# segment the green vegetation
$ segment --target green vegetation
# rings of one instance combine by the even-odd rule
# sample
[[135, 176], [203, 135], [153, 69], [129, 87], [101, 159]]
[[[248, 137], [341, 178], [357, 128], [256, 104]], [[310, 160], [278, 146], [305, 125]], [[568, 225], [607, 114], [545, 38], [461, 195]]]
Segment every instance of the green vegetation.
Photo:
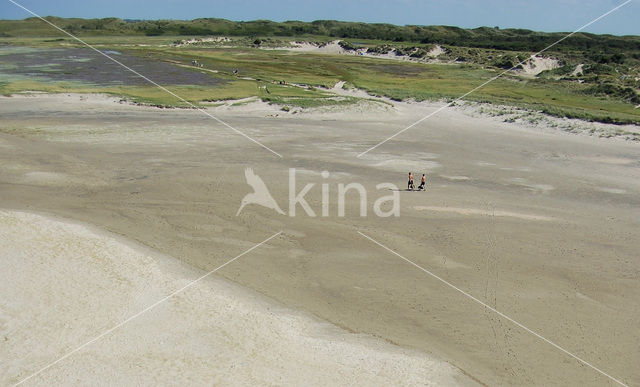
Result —
[[[439, 26], [400, 26], [329, 21], [276, 23], [268, 21], [234, 22], [218, 19], [199, 19], [191, 21], [127, 21], [113, 18], [92, 20], [48, 18], [54, 23], [81, 37], [86, 42], [104, 50], [111, 50], [167, 63], [192, 71], [201, 71], [226, 81], [218, 86], [181, 85], [169, 88], [192, 103], [243, 98], [254, 96], [290, 109], [358, 103], [358, 98], [338, 98], [327, 90], [339, 81], [346, 81], [348, 85], [366, 90], [373, 96], [384, 96], [396, 100], [455, 99], [507, 69], [523, 67], [518, 62], [526, 62], [532, 53], [560, 39], [563, 35], [520, 30], [500, 30], [493, 28], [464, 29]], [[640, 109], [635, 108], [640, 102], [640, 37], [576, 34], [544, 54], [559, 61], [560, 67], [527, 77], [510, 72], [464, 99], [510, 105], [538, 110], [551, 115], [614, 123], [640, 123]], [[55, 82], [37, 78], [0, 77], [0, 93], [8, 94], [29, 90], [56, 92], [105, 92], [137, 102], [166, 106], [183, 106], [180, 101], [152, 86], [100, 86], [70, 82]], [[4, 45], [44, 48], [77, 47], [83, 46], [36, 18], [17, 21], [0, 21], [0, 48]], [[292, 45], [290, 41], [312, 41], [320, 45], [339, 38], [343, 50], [382, 54], [402, 55], [425, 62], [435, 45], [442, 47], [437, 63], [423, 63], [357, 56], [294, 52], [276, 49]], [[222, 40], [206, 39], [190, 44], [179, 44], [190, 36], [225, 36]], [[192, 60], [202, 65], [202, 70], [192, 67]]]
[[[358, 39], [402, 42], [431, 43], [467, 47], [488, 48], [515, 51], [538, 51], [559, 40], [566, 33], [549, 33], [537, 32], [524, 29], [503, 29], [484, 27], [473, 29], [465, 29], [449, 26], [400, 26], [376, 23], [362, 23], [321, 20], [310, 22], [291, 21], [283, 22], [274, 22], [266, 20], [239, 22], [213, 18], [205, 18], [188, 21], [170, 20], [123, 20], [115, 18], [86, 19], [48, 17], [46, 19], [74, 34], [91, 35], [106, 35], [187, 36], [206, 35], [231, 36], [318, 36], [343, 39]], [[584, 33], [577, 33], [570, 39], [564, 40], [556, 46], [560, 50], [587, 50], [603, 57], [625, 51], [640, 51], [640, 38], [636, 36], [622, 37]], [[36, 18], [28, 18], [23, 20], [4, 20], [0, 25], [0, 34], [9, 37], [40, 36], [55, 36], [59, 35], [42, 21]]]

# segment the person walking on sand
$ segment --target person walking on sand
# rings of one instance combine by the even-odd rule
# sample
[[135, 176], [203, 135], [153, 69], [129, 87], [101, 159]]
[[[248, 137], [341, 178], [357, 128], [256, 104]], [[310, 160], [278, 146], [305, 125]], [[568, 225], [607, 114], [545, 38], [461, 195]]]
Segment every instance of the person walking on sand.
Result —
[[426, 184], [426, 178], [425, 174], [422, 174], [421, 181], [421, 183], [419, 187], [418, 186], [418, 190], [426, 190], [425, 186]]
[[414, 183], [414, 177], [412, 173], [410, 172], [409, 171], [408, 184], [408, 190], [412, 190], [412, 192], [415, 188]]

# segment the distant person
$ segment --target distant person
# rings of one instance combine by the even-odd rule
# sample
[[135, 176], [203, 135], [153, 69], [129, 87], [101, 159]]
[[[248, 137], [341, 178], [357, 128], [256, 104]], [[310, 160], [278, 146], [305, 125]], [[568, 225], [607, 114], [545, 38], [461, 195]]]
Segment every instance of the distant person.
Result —
[[425, 190], [426, 181], [426, 177], [425, 174], [422, 174], [421, 181], [421, 183], [419, 187], [418, 186], [418, 190]]
[[412, 173], [410, 172], [409, 171], [408, 182], [408, 190], [413, 190], [415, 189], [414, 182], [414, 177]]

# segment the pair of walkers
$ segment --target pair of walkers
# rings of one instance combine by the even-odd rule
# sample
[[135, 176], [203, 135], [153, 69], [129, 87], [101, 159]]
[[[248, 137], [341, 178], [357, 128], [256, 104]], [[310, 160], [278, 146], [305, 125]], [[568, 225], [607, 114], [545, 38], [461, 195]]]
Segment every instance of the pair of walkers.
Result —
[[[408, 190], [414, 191], [415, 187], [414, 182], [414, 178], [413, 174], [409, 171], [408, 186]], [[425, 190], [426, 181], [426, 177], [425, 174], [422, 174], [420, 187], [419, 185], [418, 189], [419, 191], [421, 190]]]

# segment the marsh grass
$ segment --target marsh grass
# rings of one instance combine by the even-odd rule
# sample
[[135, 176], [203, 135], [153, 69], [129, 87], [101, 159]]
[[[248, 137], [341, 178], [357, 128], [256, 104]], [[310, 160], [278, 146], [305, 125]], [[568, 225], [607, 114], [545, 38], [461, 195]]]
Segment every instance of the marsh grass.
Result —
[[[211, 47], [189, 46], [177, 47], [170, 45], [179, 37], [171, 36], [142, 37], [138, 36], [87, 36], [86, 41], [100, 49], [124, 51], [130, 54], [187, 66], [195, 59], [213, 76], [228, 81], [222, 85], [207, 87], [192, 85], [182, 85], [167, 87], [196, 106], [206, 101], [241, 99], [254, 96], [271, 103], [304, 108], [352, 104], [358, 101], [356, 97], [337, 98], [327, 90], [339, 81], [346, 81], [349, 85], [365, 90], [372, 96], [383, 96], [395, 100], [453, 100], [498, 74], [496, 69], [468, 63], [420, 63], [347, 55], [330, 55], [258, 49], [251, 47]], [[611, 96], [589, 94], [589, 86], [576, 81], [555, 79], [551, 77], [523, 78], [508, 74], [468, 96], [466, 100], [529, 108], [555, 116], [619, 124], [629, 123], [640, 124], [640, 111], [634, 105]], [[51, 92], [100, 92], [121, 96], [131, 101], [166, 106], [186, 106], [183, 102], [152, 86], [99, 86], [69, 82], [48, 82], [39, 80], [3, 78], [0, 84], [0, 93], [7, 95], [32, 90]], [[80, 45], [66, 38], [0, 38], [14, 45], [34, 47], [75, 47]], [[235, 37], [229, 45], [245, 38]], [[304, 84], [308, 87], [296, 87], [291, 84]]]

